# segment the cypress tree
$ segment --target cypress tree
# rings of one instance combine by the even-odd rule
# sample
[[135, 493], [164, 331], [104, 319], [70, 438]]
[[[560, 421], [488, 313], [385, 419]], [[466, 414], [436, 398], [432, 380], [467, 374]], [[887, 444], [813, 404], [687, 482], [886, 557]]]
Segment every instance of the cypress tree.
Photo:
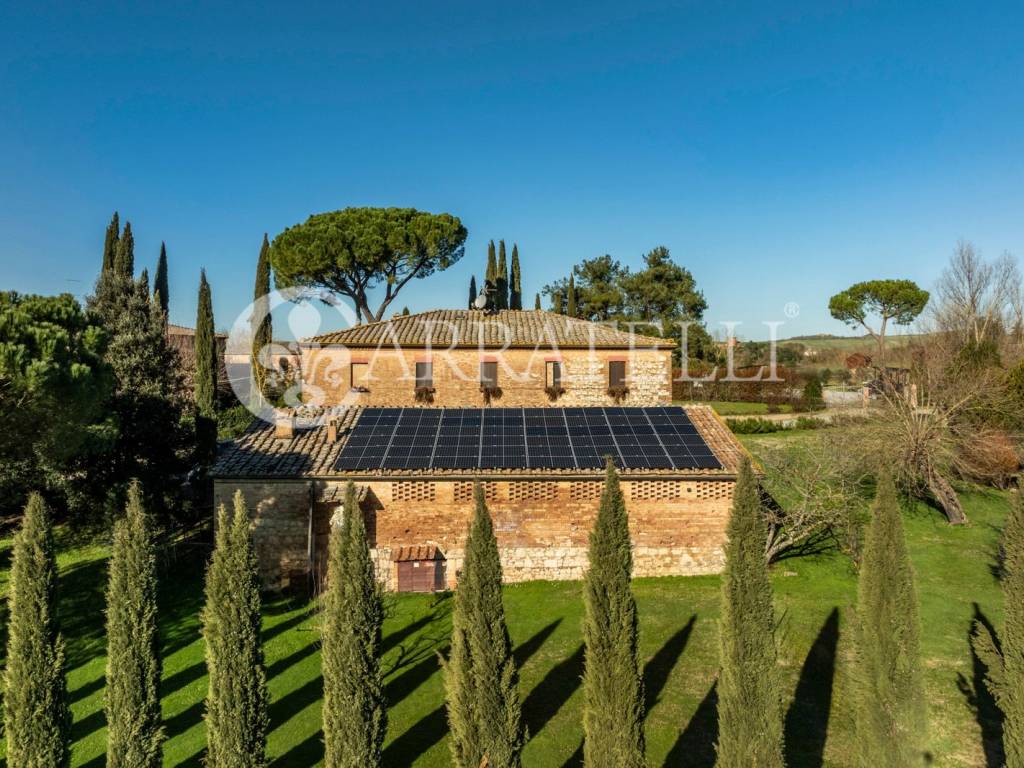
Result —
[[497, 309], [509, 309], [509, 289], [508, 270], [506, 254], [506, 248], [504, 240], [499, 240], [499, 252], [497, 265], [496, 282], [497, 291], [496, 296], [496, 305]]
[[234, 496], [234, 513], [229, 514], [223, 504], [219, 509], [214, 552], [206, 574], [206, 601], [201, 615], [209, 682], [205, 716], [207, 739], [206, 765], [212, 768], [263, 768], [266, 764], [266, 737], [268, 724], [266, 679], [260, 635], [260, 600], [256, 559], [250, 536], [248, 512], [240, 490]]
[[574, 281], [574, 275], [571, 273], [569, 277], [567, 292], [567, 299], [566, 314], [574, 318], [577, 314], [577, 308], [576, 293]]
[[119, 238], [117, 244], [114, 261], [114, 271], [118, 274], [121, 279], [128, 281], [132, 280], [134, 276], [134, 240], [130, 222], [126, 222], [124, 229]]
[[477, 483], [475, 489], [475, 511], [465, 548], [465, 557], [455, 596], [451, 653], [445, 671], [452, 755], [456, 768], [478, 768], [486, 757], [488, 768], [519, 768], [525, 739], [518, 688], [518, 675], [505, 620], [501, 588], [502, 572], [496, 539], [481, 484]]
[[542, 310], [541, 298], [539, 292], [535, 296], [535, 304], [534, 309], [538, 311]]
[[379, 662], [383, 609], [380, 590], [369, 553], [366, 530], [356, 498], [355, 485], [349, 481], [346, 491], [342, 524], [333, 526], [330, 534], [327, 590], [324, 597], [322, 667], [324, 685], [323, 704], [323, 730], [325, 742], [325, 765], [329, 768], [369, 768], [380, 766], [387, 719], [382, 677]]
[[494, 241], [489, 241], [485, 277], [485, 284], [492, 289], [496, 289], [497, 269], [495, 247]]
[[590, 768], [639, 768], [645, 765], [644, 712], [644, 694], [638, 654], [638, 624], [636, 606], [631, 590], [632, 555], [627, 513], [616, 470], [609, 459], [607, 463], [605, 486], [589, 541], [589, 565], [584, 584], [585, 615], [583, 633], [585, 646], [584, 693], [584, 765]]
[[983, 625], [976, 621], [972, 634], [972, 644], [978, 656], [987, 667], [986, 683], [1003, 715], [1003, 744], [1006, 768], [1024, 768], [1024, 492], [1018, 491], [1016, 501], [1011, 507], [1002, 538], [1002, 562], [1001, 585], [1004, 597], [1005, 624], [998, 643]]
[[408, 307], [404, 305], [402, 312], [402, 316], [408, 316], [410, 315], [410, 311]]
[[9, 612], [6, 666], [4, 673], [4, 711], [7, 765], [13, 768], [56, 768], [70, 764], [70, 730], [71, 720], [64, 674], [65, 652], [56, 617], [56, 596], [57, 576], [52, 533], [45, 503], [38, 494], [33, 494], [26, 505], [21, 527], [14, 541], [9, 592]]
[[557, 290], [552, 295], [552, 302], [551, 311], [560, 314], [564, 314], [564, 298], [562, 292]]
[[157, 298], [160, 307], [165, 316], [168, 316], [169, 300], [168, 269], [167, 258], [165, 243], [162, 242], [154, 281], [154, 293]]
[[887, 473], [880, 477], [866, 537], [859, 578], [853, 683], [854, 717], [859, 755], [857, 764], [865, 768], [883, 765], [894, 768], [921, 765], [921, 739], [925, 724], [923, 691], [919, 655], [920, 624], [912, 570], [908, 555], [894, 482]]
[[204, 270], [202, 270], [198, 296], [197, 319], [194, 339], [195, 361], [194, 384], [194, 395], [197, 413], [208, 418], [214, 418], [216, 414], [217, 354], [211, 291]]
[[765, 552], [768, 530], [761, 506], [758, 485], [749, 461], [745, 459], [741, 465], [735, 489], [733, 506], [727, 530], [726, 561], [722, 582], [722, 616], [720, 626], [720, 648], [721, 670], [718, 685], [718, 709], [719, 731], [717, 766], [724, 768], [780, 768], [784, 765], [782, 687], [778, 668], [772, 591]]
[[475, 274], [471, 278], [469, 286], [469, 296], [468, 309], [474, 309], [476, 299], [478, 295], [477, 284], [476, 286]]
[[511, 282], [509, 302], [509, 308], [515, 310], [523, 310], [522, 303], [521, 270], [517, 244], [513, 244], [511, 263]]
[[118, 213], [115, 211], [105, 233], [105, 237], [101, 273], [109, 273], [114, 267], [120, 234], [119, 217]]
[[266, 379], [267, 369], [262, 363], [266, 355], [260, 354], [272, 344], [272, 322], [269, 304], [269, 294], [271, 290], [271, 269], [268, 238], [265, 232], [258, 258], [254, 289], [251, 367], [253, 378], [253, 393], [261, 400], [266, 394]]
[[159, 686], [161, 672], [157, 620], [157, 591], [156, 560], [149, 516], [143, 506], [141, 487], [136, 480], [129, 488], [126, 514], [115, 522], [106, 601], [108, 646], [107, 655], [105, 712], [108, 726], [107, 763], [108, 768], [158, 768], [162, 763], [162, 744], [164, 737], [161, 721]]

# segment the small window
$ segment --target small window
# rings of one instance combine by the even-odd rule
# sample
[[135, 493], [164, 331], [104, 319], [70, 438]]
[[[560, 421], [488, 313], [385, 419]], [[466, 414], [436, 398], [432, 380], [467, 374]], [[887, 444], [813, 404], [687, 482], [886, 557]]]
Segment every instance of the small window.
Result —
[[418, 362], [415, 364], [416, 384], [416, 388], [433, 388], [432, 367], [432, 362]]
[[626, 365], [625, 361], [610, 361], [608, 369], [609, 381], [609, 388], [620, 388], [626, 386]]
[[353, 362], [350, 366], [350, 385], [352, 389], [364, 388], [368, 388], [368, 383], [369, 365], [364, 362]]
[[545, 383], [548, 388], [561, 386], [561, 363], [558, 361], [548, 361], [546, 364], [546, 374]]
[[480, 382], [481, 386], [492, 387], [497, 387], [498, 381], [498, 377], [497, 362], [482, 362], [480, 366]]

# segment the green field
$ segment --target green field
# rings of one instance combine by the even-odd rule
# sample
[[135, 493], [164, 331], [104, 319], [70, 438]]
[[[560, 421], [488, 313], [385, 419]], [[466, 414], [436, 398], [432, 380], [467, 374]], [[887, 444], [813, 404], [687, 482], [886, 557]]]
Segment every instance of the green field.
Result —
[[[1000, 626], [1001, 598], [992, 570], [1007, 499], [995, 492], [964, 495], [971, 526], [950, 529], [936, 512], [919, 505], [907, 511], [906, 524], [919, 586], [923, 621], [923, 648], [931, 726], [929, 742], [936, 766], [985, 766], [984, 738], [991, 747], [996, 721], [989, 717], [992, 701], [982, 694], [980, 717], [971, 706], [980, 689], [979, 670], [966, 638], [975, 610]], [[852, 741], [848, 696], [849, 626], [857, 581], [848, 562], [837, 555], [782, 560], [774, 570], [781, 659], [787, 682], [787, 749], [790, 766], [849, 766]], [[637, 579], [642, 654], [648, 701], [646, 728], [650, 766], [714, 765], [718, 577]], [[508, 621], [521, 668], [521, 689], [530, 737], [523, 764], [542, 768], [579, 765], [581, 738], [581, 585], [538, 582], [506, 587]], [[391, 703], [386, 765], [448, 766], [443, 687], [437, 654], [446, 650], [452, 600], [447, 596], [391, 596], [384, 635], [387, 694]], [[181, 545], [165, 559], [162, 598], [166, 766], [200, 766], [204, 741], [202, 718], [206, 681], [198, 622], [206, 545]], [[270, 764], [301, 767], [318, 765], [322, 754], [319, 732], [319, 636], [313, 604], [278, 598], [265, 605], [264, 635], [271, 701]], [[104, 722], [102, 707], [104, 664], [103, 599], [106, 547], [74, 541], [61, 530], [61, 615], [68, 644], [69, 684], [74, 721], [74, 766], [103, 766]], [[746, 438], [753, 451], [774, 441], [800, 439], [799, 434]], [[3, 582], [9, 566], [10, 539], [0, 549]]]

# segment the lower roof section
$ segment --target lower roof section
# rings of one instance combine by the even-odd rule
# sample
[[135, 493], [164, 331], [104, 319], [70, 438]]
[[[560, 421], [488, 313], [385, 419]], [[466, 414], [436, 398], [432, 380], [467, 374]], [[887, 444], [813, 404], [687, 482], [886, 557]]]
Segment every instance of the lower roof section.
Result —
[[[542, 467], [517, 466], [471, 467], [405, 467], [341, 468], [347, 463], [339, 461], [364, 409], [336, 407], [332, 408], [299, 408], [287, 414], [293, 421], [292, 437], [279, 437], [274, 425], [257, 420], [240, 438], [221, 446], [212, 474], [215, 479], [286, 479], [361, 480], [410, 478], [420, 480], [451, 481], [465, 479], [513, 479], [520, 478], [565, 480], [598, 477], [604, 473], [602, 466]], [[745, 449], [709, 406], [683, 406], [687, 418], [714, 459], [717, 466], [695, 467], [663, 466], [619, 466], [622, 477], [655, 477], [664, 479], [721, 478], [734, 477]], [[539, 409], [554, 413], [557, 409]]]

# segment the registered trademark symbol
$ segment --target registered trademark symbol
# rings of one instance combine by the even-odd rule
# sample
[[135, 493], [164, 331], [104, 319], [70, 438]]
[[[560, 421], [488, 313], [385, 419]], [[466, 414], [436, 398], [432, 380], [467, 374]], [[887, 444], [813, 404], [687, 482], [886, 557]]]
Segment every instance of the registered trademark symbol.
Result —
[[800, 305], [796, 302], [788, 302], [784, 308], [784, 313], [786, 317], [792, 319], [797, 317], [800, 313]]

